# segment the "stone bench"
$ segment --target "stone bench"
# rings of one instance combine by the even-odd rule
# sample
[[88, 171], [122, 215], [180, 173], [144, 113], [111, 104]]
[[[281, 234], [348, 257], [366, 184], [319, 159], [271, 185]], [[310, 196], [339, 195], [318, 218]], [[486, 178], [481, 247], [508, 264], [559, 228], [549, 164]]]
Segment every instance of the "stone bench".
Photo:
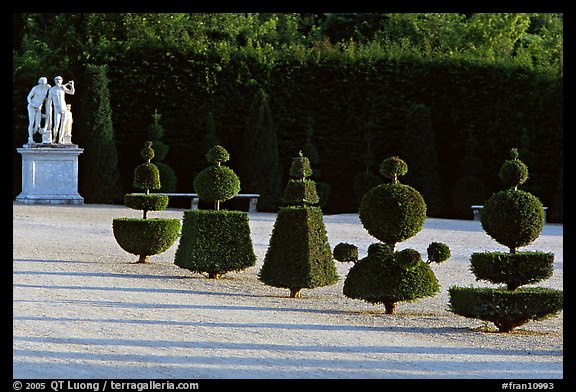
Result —
[[[198, 206], [200, 199], [197, 193], [157, 193], [160, 194], [165, 195], [169, 197], [188, 197], [192, 198], [191, 207], [192, 210], [198, 209]], [[233, 198], [245, 198], [249, 199], [249, 212], [257, 212], [257, 203], [260, 196], [259, 194], [238, 194]]]
[[[473, 212], [473, 216], [475, 221], [480, 221], [480, 211], [483, 207], [483, 205], [471, 205], [471, 208]], [[543, 207], [544, 215], [544, 222], [548, 221], [547, 220], [547, 211], [548, 207]]]

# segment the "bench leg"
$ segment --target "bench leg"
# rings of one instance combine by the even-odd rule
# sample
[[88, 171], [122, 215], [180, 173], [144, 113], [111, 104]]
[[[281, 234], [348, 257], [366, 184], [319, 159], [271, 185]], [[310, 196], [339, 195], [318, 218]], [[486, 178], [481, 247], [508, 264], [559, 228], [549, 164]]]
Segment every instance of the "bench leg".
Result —
[[476, 221], [480, 221], [480, 210], [476, 209], [473, 210], [474, 220]]
[[192, 200], [191, 208], [192, 210], [196, 210], [198, 209], [199, 199], [200, 198], [197, 198], [193, 197]]
[[258, 199], [256, 198], [251, 198], [249, 204], [249, 212], [257, 212], [257, 203]]

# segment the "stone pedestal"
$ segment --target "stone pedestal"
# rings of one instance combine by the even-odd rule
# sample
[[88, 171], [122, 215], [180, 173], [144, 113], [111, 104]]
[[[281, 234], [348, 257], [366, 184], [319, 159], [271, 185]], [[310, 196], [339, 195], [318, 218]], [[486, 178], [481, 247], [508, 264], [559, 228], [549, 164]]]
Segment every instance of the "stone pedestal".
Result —
[[21, 148], [16, 149], [22, 156], [22, 192], [16, 197], [16, 201], [28, 204], [84, 204], [84, 199], [78, 192], [78, 157], [84, 150], [73, 144], [26, 144]]

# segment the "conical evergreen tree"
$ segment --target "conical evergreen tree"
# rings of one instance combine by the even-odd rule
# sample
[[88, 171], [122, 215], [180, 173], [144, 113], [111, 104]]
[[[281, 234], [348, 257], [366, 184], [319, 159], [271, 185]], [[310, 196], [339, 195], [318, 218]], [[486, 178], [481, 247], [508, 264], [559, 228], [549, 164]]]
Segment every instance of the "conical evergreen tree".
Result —
[[269, 103], [269, 97], [263, 90], [259, 90], [251, 103], [238, 169], [238, 173], [242, 183], [243, 192], [260, 194], [258, 205], [260, 211], [275, 211], [279, 204], [282, 196], [282, 173], [279, 156], [277, 136], [277, 127], [274, 123]]
[[82, 159], [82, 174], [79, 178], [79, 186], [80, 192], [88, 203], [97, 203], [112, 204], [121, 203], [123, 194], [121, 186], [116, 145], [112, 120], [112, 113], [106, 66], [87, 65], [82, 80], [83, 86], [77, 118], [74, 124], [77, 124], [78, 144], [84, 148]]
[[152, 114], [153, 122], [146, 130], [146, 139], [152, 141], [154, 145], [155, 155], [155, 163], [158, 168], [161, 182], [160, 192], [168, 193], [175, 192], [177, 184], [177, 178], [174, 171], [165, 161], [167, 155], [170, 147], [162, 141], [164, 134], [164, 129], [160, 122], [161, 116], [156, 109], [153, 115]]

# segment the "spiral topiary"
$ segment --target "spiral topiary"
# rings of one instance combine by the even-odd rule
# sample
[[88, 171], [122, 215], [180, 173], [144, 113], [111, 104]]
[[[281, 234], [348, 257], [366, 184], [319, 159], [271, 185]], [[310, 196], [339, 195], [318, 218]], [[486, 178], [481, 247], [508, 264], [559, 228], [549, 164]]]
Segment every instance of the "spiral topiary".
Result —
[[397, 301], [413, 301], [425, 296], [432, 296], [438, 292], [439, 284], [429, 264], [433, 262], [440, 263], [450, 258], [450, 250], [445, 244], [434, 242], [427, 248], [428, 260], [424, 263], [419, 252], [413, 249], [396, 250], [396, 243], [403, 241], [417, 234], [423, 227], [426, 217], [426, 205], [420, 193], [410, 186], [399, 183], [398, 178], [408, 172], [408, 165], [398, 157], [394, 156], [384, 160], [380, 166], [380, 173], [392, 181], [387, 184], [378, 185], [366, 193], [361, 202], [359, 213], [362, 224], [369, 234], [383, 242], [369, 245], [367, 258], [358, 260], [358, 249], [351, 244], [341, 243], [334, 248], [334, 258], [342, 263], [351, 261], [355, 263], [349, 271], [344, 283], [343, 292], [345, 296], [364, 300], [371, 303], [384, 303], [386, 314], [394, 314]]

